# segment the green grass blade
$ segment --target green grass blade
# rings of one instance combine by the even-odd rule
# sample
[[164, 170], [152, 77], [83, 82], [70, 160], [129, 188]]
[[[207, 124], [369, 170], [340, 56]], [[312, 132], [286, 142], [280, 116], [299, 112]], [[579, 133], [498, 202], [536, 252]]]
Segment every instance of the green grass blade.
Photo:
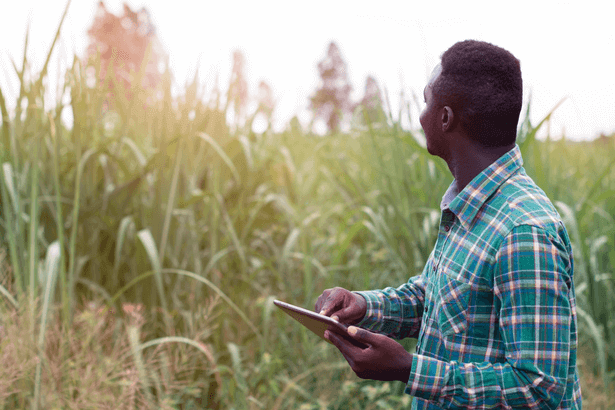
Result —
[[7, 162], [3, 164], [3, 171], [4, 183], [6, 186], [12, 206], [17, 218], [20, 218], [20, 209], [18, 205], [18, 194], [15, 187], [14, 182], [13, 168], [11, 164]]
[[338, 241], [339, 245], [336, 250], [337, 250], [336, 256], [333, 260], [332, 265], [338, 265], [349, 248], [352, 242], [355, 238], [365, 227], [365, 226], [362, 220], [356, 222], [348, 229], [344, 232], [343, 236], [343, 240]]
[[229, 235], [234, 246], [240, 258], [242, 270], [242, 274], [246, 272], [246, 267], [247, 265], [244, 247], [242, 245], [238, 238], [237, 233], [225, 207], [223, 199], [220, 195], [217, 195], [221, 213], [225, 222]]
[[216, 265], [221, 259], [232, 252], [232, 248], [228, 247], [219, 251], [211, 257], [210, 261], [208, 263], [205, 268], [202, 275], [203, 277], [207, 277], [209, 273]]
[[68, 288], [69, 296], [69, 302], [71, 309], [74, 304], [74, 291], [76, 275], [76, 269], [75, 262], [77, 247], [76, 241], [79, 222], [79, 218], [81, 186], [81, 181], [85, 166], [91, 157], [98, 152], [96, 148], [90, 148], [81, 156], [78, 166], [75, 182], [72, 219], [72, 227], [69, 248]]
[[522, 153], [525, 157], [527, 153], [527, 149], [536, 142], [536, 135], [539, 130], [545, 122], [549, 121], [555, 110], [566, 100], [566, 96], [559, 101], [535, 127], [529, 123], [529, 110], [530, 104], [528, 103], [526, 115], [527, 122], [523, 124], [527, 127], [526, 129], [524, 138], [519, 145]]
[[608, 238], [605, 234], [592, 241], [589, 247], [589, 261], [590, 273], [596, 277], [600, 274], [600, 270], [598, 260], [598, 254], [601, 248], [608, 243]]
[[62, 26], [67, 14], [71, 1], [72, 0], [68, 0], [55, 35], [53, 41], [51, 45], [44, 64], [34, 90], [34, 94], [37, 95], [39, 91], [39, 89], [43, 84], [43, 80], [47, 73], [47, 69], [56, 43], [59, 38]]
[[6, 297], [17, 310], [19, 307], [19, 305], [17, 301], [4, 286], [0, 285], [0, 293]]
[[611, 173], [615, 164], [615, 157], [609, 163], [596, 178], [592, 178], [593, 182], [592, 186], [578, 203], [576, 207], [577, 215], [579, 215], [579, 219], [584, 219], [582, 218], [586, 215], [586, 211], [589, 204], [589, 201], [594, 195], [601, 187], [606, 176]]
[[147, 164], [146, 158], [134, 141], [129, 138], [122, 138], [121, 143], [125, 144], [133, 153], [140, 166], [144, 168]]
[[[18, 77], [20, 81], [20, 89], [19, 94], [15, 108], [16, 111], [15, 120], [17, 123], [21, 123], [21, 117], [22, 109], [21, 102], [26, 93], [26, 88], [25, 73], [28, 65], [27, 58], [27, 53], [29, 41], [30, 23], [28, 21], [28, 26], [26, 30], [26, 34], [24, 48], [24, 53], [22, 63], [22, 68], [20, 71], [17, 67], [14, 61], [12, 61], [13, 66]], [[20, 158], [16, 155], [13, 155], [13, 160], [16, 161]], [[13, 165], [18, 166], [18, 164], [16, 163]]]
[[238, 172], [235, 166], [231, 160], [228, 156], [216, 141], [207, 134], [203, 133], [199, 133], [196, 135], [211, 145], [212, 147], [232, 172], [233, 176], [237, 182], [240, 182], [240, 177]]
[[68, 288], [68, 281], [64, 257], [64, 248], [65, 244], [64, 235], [64, 222], [61, 199], [60, 171], [59, 160], [60, 155], [59, 140], [53, 118], [49, 113], [50, 134], [54, 143], [53, 158], [53, 173], [55, 196], [55, 202], [57, 218], [57, 222], [58, 242], [61, 250], [60, 255], [59, 267], [60, 287], [63, 312], [64, 317], [67, 321], [71, 317]]
[[590, 314], [586, 313], [581, 307], [577, 306], [576, 308], [577, 314], [587, 325], [589, 329], [589, 335], [593, 340], [596, 346], [597, 361], [599, 365], [604, 385], [604, 391], [607, 392], [608, 390], [609, 379], [607, 371], [607, 359], [604, 336]]
[[137, 235], [143, 245], [153, 269], [155, 276], [155, 280], [159, 296], [163, 308], [165, 312], [165, 317], [168, 312], [162, 276], [162, 267], [154, 239], [149, 229], [145, 229], [138, 232]]
[[16, 199], [17, 196], [13, 182], [12, 168], [9, 162], [2, 164], [2, 179], [1, 183], [2, 191], [2, 203], [3, 207], [2, 212], [5, 225], [10, 258], [10, 262], [13, 268], [13, 273], [17, 287], [18, 299], [21, 294], [26, 292], [26, 284], [21, 267], [23, 266], [20, 254], [18, 220], [21, 218], [19, 208], [17, 208]]
[[570, 234], [574, 253], [575, 271], [575, 277], [578, 273], [582, 279], [591, 284], [593, 282], [590, 276], [587, 268], [581, 235], [577, 221], [576, 214], [573, 209], [562, 201], [555, 201], [555, 205], [562, 216], [562, 218]]
[[114, 255], [114, 270], [113, 277], [116, 278], [119, 273], [119, 270], [121, 262], [122, 251], [126, 237], [130, 231], [135, 229], [135, 225], [134, 220], [132, 216], [127, 216], [121, 219], [116, 239], [116, 245]]
[[155, 401], [150, 389], [150, 385], [144, 361], [141, 352], [139, 338], [139, 330], [135, 325], [131, 325], [127, 328], [131, 350], [142, 388], [149, 406], [149, 408], [156, 408]]
[[259, 200], [256, 205], [255, 204], [249, 212], [250, 214], [248, 221], [243, 228], [241, 236], [241, 241], [245, 241], [245, 240], [252, 230], [252, 227], [261, 210], [267, 205], [275, 201], [275, 196], [271, 194], [264, 198]]
[[239, 348], [236, 344], [232, 343], [228, 343], [227, 346], [229, 353], [230, 353], [234, 376], [234, 378], [240, 390], [245, 394], [248, 392], [248, 386], [246, 381], [243, 375], [243, 372], [240, 355]]
[[271, 320], [275, 297], [270, 295], [264, 302], [263, 306], [262, 319], [262, 326], [264, 334], [261, 340], [261, 353], [267, 352], [267, 344], [269, 340], [269, 335], [271, 331], [270, 327], [271, 325]]
[[39, 166], [38, 161], [39, 147], [36, 143], [32, 151], [33, 153], [30, 186], [30, 206], [28, 243], [29, 267], [29, 281], [28, 285], [29, 293], [29, 305], [32, 315], [31, 319], [32, 335], [34, 335], [34, 329], [35, 297], [37, 293], [38, 283], [37, 279], [39, 258], [38, 253], [38, 242], [37, 238], [39, 217], [38, 182], [38, 176]]
[[288, 260], [290, 254], [295, 246], [301, 232], [300, 228], [293, 228], [287, 237], [283, 246], [281, 256], [281, 265], [285, 267], [289, 266]]
[[34, 410], [38, 408], [40, 400], [42, 364], [44, 360], [45, 336], [48, 319], [54, 293], [61, 251], [58, 241], [51, 243], [48, 249], [46, 255], [43, 273], [45, 280], [45, 288], [43, 298], [42, 314], [38, 340], [38, 349], [39, 355], [36, 367], [34, 399], [33, 406]]
[[10, 142], [11, 138], [10, 131], [10, 119], [6, 105], [5, 98], [0, 87], [0, 112], [2, 123], [2, 135], [0, 140], [2, 143], [2, 161], [4, 161], [4, 156], [10, 152], [11, 146]]
[[179, 336], [168, 336], [159, 338], [143, 343], [138, 346], [138, 350], [141, 351], [151, 347], [169, 343], [181, 343], [192, 346], [203, 353], [210, 362], [211, 360], [213, 365], [216, 363], [212, 361], [213, 355], [206, 346], [200, 343], [188, 338]]
[[108, 304], [111, 304], [112, 299], [110, 295], [105, 288], [94, 282], [90, 280], [85, 278], [79, 277], [76, 282], [90, 289], [93, 293], [98, 294], [103, 297]]
[[179, 178], [180, 170], [180, 166], [182, 163], [183, 144], [181, 139], [178, 148], [178, 153], [175, 159], [175, 164], [170, 188], [165, 213], [162, 234], [159, 252], [160, 257], [164, 259], [165, 255], [170, 226], [171, 218], [174, 207], [175, 200]]

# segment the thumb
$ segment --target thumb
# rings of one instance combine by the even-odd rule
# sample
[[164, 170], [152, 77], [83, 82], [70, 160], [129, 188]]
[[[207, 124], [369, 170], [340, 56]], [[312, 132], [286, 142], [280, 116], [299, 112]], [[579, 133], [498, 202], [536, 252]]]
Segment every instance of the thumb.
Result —
[[348, 334], [354, 338], [354, 339], [362, 341], [370, 344], [373, 342], [376, 335], [373, 333], [365, 329], [360, 328], [355, 326], [349, 326], [347, 330]]

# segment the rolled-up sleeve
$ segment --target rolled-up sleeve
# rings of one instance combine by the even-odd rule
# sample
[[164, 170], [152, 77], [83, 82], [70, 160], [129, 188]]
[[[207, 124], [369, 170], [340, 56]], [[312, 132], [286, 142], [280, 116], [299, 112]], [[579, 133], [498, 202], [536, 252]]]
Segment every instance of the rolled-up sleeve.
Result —
[[357, 325], [373, 332], [383, 334], [398, 340], [409, 337], [417, 338], [421, 327], [425, 297], [425, 282], [424, 273], [410, 278], [406, 283], [396, 288], [390, 287], [380, 290], [354, 292], [363, 296], [367, 302], [367, 310], [365, 318]]

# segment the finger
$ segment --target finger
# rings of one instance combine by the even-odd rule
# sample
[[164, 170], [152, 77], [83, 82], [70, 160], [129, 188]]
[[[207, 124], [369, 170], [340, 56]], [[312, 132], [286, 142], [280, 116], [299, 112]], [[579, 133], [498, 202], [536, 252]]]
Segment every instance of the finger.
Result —
[[315, 312], [320, 312], [324, 303], [330, 292], [328, 289], [324, 291], [318, 298], [315, 305]]
[[328, 297], [324, 302], [320, 309], [319, 314], [323, 315], [327, 315], [335, 306], [335, 304], [330, 301]]
[[347, 323], [350, 319], [353, 319], [353, 316], [356, 316], [356, 312], [353, 310], [356, 310], [356, 306], [352, 305], [349, 306], [344, 308], [335, 313], [338, 318], [338, 322], [339, 321], [343, 323]]
[[347, 330], [348, 333], [358, 339], [361, 339], [363, 336], [363, 334], [359, 328], [355, 326], [349, 326]]
[[321, 310], [322, 302], [321, 297], [319, 297], [316, 302], [314, 309], [315, 312], [319, 312]]
[[355, 326], [349, 326], [347, 330], [348, 335], [354, 339], [364, 344], [371, 345], [378, 344], [378, 340], [381, 335], [376, 334], [365, 329], [360, 328]]
[[330, 316], [331, 316], [332, 313], [336, 313], [337, 308], [340, 303], [342, 300], [341, 298], [337, 298], [335, 297], [335, 293], [332, 293], [326, 298], [324, 303], [319, 312], [319, 314]]
[[330, 330], [325, 330], [325, 336], [341, 353], [351, 366], [354, 362], [354, 349], [356, 348], [350, 341]]
[[[347, 353], [355, 355], [362, 351], [371, 347], [371, 345], [367, 342], [361, 341], [353, 335], [348, 333], [347, 330], [343, 330], [335, 327], [330, 326], [328, 329], [329, 333], [333, 335], [340, 340], [340, 342], [348, 346], [353, 346], [350, 348], [352, 352], [348, 351]], [[338, 349], [342, 350], [341, 346], [335, 346], [339, 348]]]

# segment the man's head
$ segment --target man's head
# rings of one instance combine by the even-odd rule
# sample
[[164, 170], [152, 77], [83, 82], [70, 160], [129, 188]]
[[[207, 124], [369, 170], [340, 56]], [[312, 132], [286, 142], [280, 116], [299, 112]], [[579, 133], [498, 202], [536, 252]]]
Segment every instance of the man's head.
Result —
[[486, 42], [468, 40], [454, 44], [441, 56], [441, 65], [437, 67], [428, 86], [434, 103], [434, 110], [448, 107], [454, 114], [452, 127], [460, 126], [462, 131], [470, 138], [487, 147], [499, 147], [514, 144], [516, 137], [516, 129], [522, 105], [522, 80], [519, 60], [506, 50]]

